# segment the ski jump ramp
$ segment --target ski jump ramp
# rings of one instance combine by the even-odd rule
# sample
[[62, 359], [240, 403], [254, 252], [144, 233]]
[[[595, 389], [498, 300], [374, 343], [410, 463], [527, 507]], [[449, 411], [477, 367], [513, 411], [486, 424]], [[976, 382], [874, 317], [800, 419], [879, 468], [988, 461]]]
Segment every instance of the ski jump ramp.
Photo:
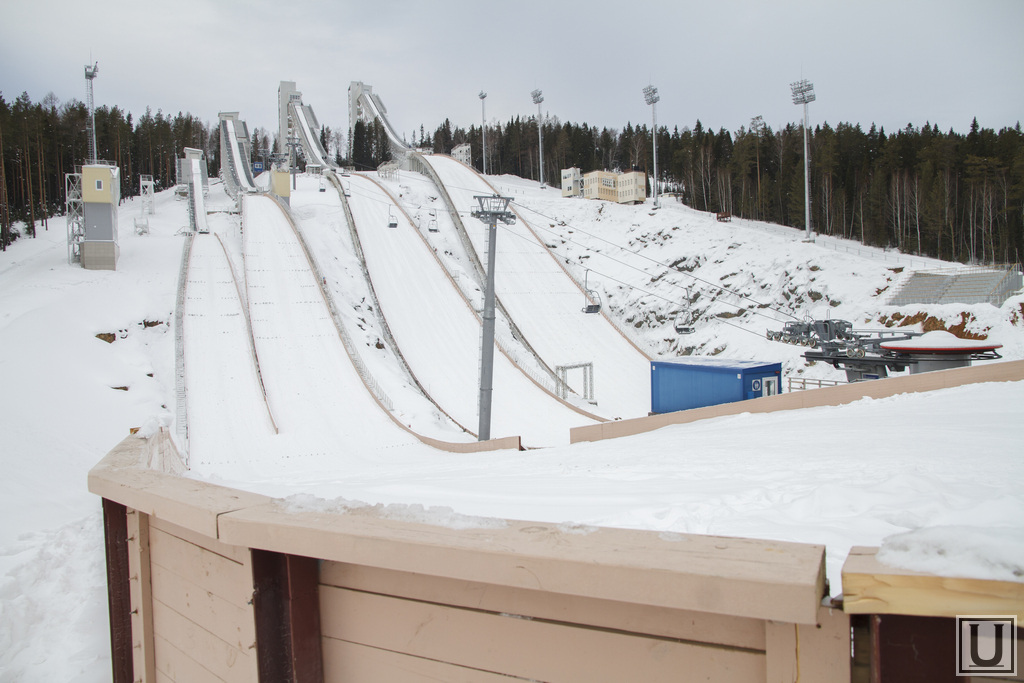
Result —
[[317, 133], [320, 127], [310, 105], [299, 104], [291, 104], [292, 120], [296, 122], [299, 140], [307, 163], [316, 164], [323, 168], [331, 168], [335, 165], [329, 162], [327, 153], [321, 143]]
[[193, 229], [199, 233], [208, 233], [207, 214], [205, 203], [205, 197], [203, 189], [202, 163], [201, 159], [191, 159], [190, 164], [191, 171], [188, 187], [188, 199], [193, 220]]
[[411, 151], [410, 147], [394, 128], [387, 117], [387, 111], [379, 97], [372, 90], [372, 86], [354, 80], [349, 87], [349, 119], [350, 123], [349, 138], [351, 142], [356, 122], [361, 120], [367, 123], [371, 122], [375, 119], [379, 120], [383, 126], [387, 135], [393, 152], [399, 156]]
[[238, 120], [238, 112], [221, 112], [219, 116], [220, 120], [220, 147], [222, 163], [222, 174], [229, 193], [233, 196], [237, 196], [239, 192], [247, 192], [251, 193], [259, 191], [254, 180], [250, 163], [250, 141], [247, 127], [244, 121]]
[[324, 169], [334, 167], [318, 136], [320, 125], [311, 106], [302, 103], [302, 94], [296, 88], [296, 83], [292, 81], [280, 81], [278, 93], [279, 119], [278, 146], [277, 151], [281, 153], [287, 152], [287, 142], [293, 133], [297, 137], [301, 147], [302, 153], [308, 164], [315, 164]]

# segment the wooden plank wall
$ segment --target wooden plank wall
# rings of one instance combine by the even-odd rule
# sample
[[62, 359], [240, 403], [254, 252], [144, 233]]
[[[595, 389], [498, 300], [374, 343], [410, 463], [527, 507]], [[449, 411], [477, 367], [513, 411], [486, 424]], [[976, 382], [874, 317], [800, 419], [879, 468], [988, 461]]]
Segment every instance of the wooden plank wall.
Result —
[[253, 591], [250, 549], [231, 546], [165, 521], [137, 513], [147, 527], [150, 577], [149, 601], [143, 588], [137, 588], [140, 604], [132, 606], [140, 612], [137, 624], [133, 624], [133, 637], [138, 651], [150, 647], [152, 655], [145, 658], [143, 666], [150, 666], [149, 673], [136, 662], [136, 680], [157, 681], [161, 683], [250, 682], [257, 680], [254, 622], [251, 603]]
[[849, 681], [849, 620], [841, 611], [822, 609], [818, 624], [804, 626], [563, 595], [413, 574], [336, 562], [322, 562], [320, 592], [325, 681], [387, 681], [395, 683], [437, 681], [488, 683], [519, 680], [557, 682], [643, 681], [648, 682], [690, 680], [755, 683], [790, 683], [795, 680]]

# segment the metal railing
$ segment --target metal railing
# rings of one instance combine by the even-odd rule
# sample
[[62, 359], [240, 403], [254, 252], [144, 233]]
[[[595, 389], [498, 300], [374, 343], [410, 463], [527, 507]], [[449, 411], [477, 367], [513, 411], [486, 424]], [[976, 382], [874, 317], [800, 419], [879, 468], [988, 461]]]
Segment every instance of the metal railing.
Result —
[[833, 380], [796, 377], [787, 377], [787, 392], [806, 390], [813, 388], [819, 388], [837, 386], [849, 383], [848, 382]]
[[186, 233], [179, 270], [177, 299], [175, 313], [175, 354], [176, 408], [176, 432], [180, 448], [186, 467], [189, 463], [187, 412], [187, 397], [185, 381], [184, 336], [183, 324], [186, 295], [188, 269], [194, 233]]

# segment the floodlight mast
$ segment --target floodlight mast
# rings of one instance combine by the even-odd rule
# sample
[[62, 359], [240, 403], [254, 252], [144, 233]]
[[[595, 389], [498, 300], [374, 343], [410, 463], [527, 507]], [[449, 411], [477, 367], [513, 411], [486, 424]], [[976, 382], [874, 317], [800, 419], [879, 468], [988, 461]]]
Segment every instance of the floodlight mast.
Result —
[[655, 209], [659, 207], [658, 188], [657, 153], [657, 131], [656, 104], [660, 99], [657, 88], [649, 85], [643, 89], [646, 103], [652, 107], [653, 131], [652, 137], [653, 145], [653, 196]]
[[486, 154], [487, 150], [486, 145], [486, 127], [485, 100], [488, 94], [482, 90], [479, 92], [479, 97], [481, 101], [482, 111], [482, 170], [483, 174], [487, 175], [487, 161]]
[[539, 172], [539, 181], [542, 188], [544, 185], [543, 150], [542, 128], [543, 122], [543, 117], [541, 109], [541, 104], [544, 100], [541, 89], [536, 89], [531, 92], [533, 102], [538, 105], [538, 124], [539, 146], [540, 167]]
[[516, 215], [507, 209], [512, 198], [496, 195], [475, 197], [481, 207], [470, 214], [488, 225], [488, 245], [487, 278], [484, 304], [480, 375], [478, 441], [490, 440], [491, 404], [493, 385], [494, 332], [495, 326], [495, 269], [496, 247], [496, 226], [499, 221], [509, 225], [515, 223]]
[[790, 84], [794, 104], [803, 104], [803, 133], [804, 155], [805, 185], [805, 228], [806, 240], [813, 240], [811, 227], [810, 208], [809, 175], [808, 132], [808, 103], [816, 99], [813, 86], [808, 80], [803, 79]]

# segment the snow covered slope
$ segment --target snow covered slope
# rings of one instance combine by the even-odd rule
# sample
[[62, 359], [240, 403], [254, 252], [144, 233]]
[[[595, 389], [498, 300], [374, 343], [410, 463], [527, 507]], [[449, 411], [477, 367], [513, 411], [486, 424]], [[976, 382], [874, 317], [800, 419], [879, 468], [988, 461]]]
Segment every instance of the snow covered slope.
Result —
[[[411, 221], [392, 201], [388, 193], [371, 179], [357, 175], [352, 177], [350, 204], [370, 275], [384, 314], [403, 354], [421, 383], [439, 404], [462, 425], [476, 432], [479, 389], [479, 353], [481, 325], [478, 317], [463, 298]], [[568, 443], [569, 427], [593, 422], [559, 402], [536, 386], [499, 352], [495, 357], [495, 371], [491, 433], [493, 437], [522, 436], [525, 445], [536, 446]], [[392, 217], [396, 224], [395, 228], [388, 227]]]
[[[497, 294], [513, 319], [539, 354], [551, 367], [593, 362], [595, 411], [610, 418], [646, 416], [650, 409], [649, 360], [601, 316], [581, 312], [586, 302], [583, 293], [529, 230], [533, 217], [521, 214], [522, 219], [512, 226], [502, 226], [498, 234], [496, 284]], [[475, 171], [449, 157], [431, 156], [425, 158], [441, 178], [458, 210], [467, 215], [478, 207], [474, 196], [494, 194], [493, 188]], [[485, 262], [487, 251], [487, 229], [478, 219], [463, 220], [477, 253]], [[580, 372], [569, 376], [571, 387], [582, 393]]]
[[[738, 416], [666, 429], [629, 439], [513, 453], [455, 456], [407, 444], [379, 410], [355, 435], [349, 428], [364, 404], [345, 388], [359, 391], [316, 307], [307, 302], [308, 270], [286, 271], [298, 258], [276, 218], [251, 228], [280, 254], [258, 254], [264, 265], [287, 269], [279, 276], [255, 274], [275, 296], [249, 295], [302, 314], [294, 329], [282, 320], [261, 328], [275, 378], [266, 388], [289, 405], [280, 420], [286, 455], [270, 463], [244, 452], [228, 455], [204, 476], [278, 494], [404, 506], [445, 506], [464, 514], [737, 535], [826, 543], [833, 591], [846, 549], [855, 544], [875, 545], [893, 533], [933, 534], [930, 547], [960, 558], [958, 566], [997, 565], [1002, 577], [1024, 567], [1019, 425], [1024, 421], [1023, 383], [997, 383], [786, 414]], [[36, 238], [22, 238], [0, 255], [0, 446], [6, 468], [0, 491], [0, 679], [99, 683], [110, 679], [99, 501], [85, 490], [86, 472], [133, 427], [173, 426], [174, 386], [173, 312], [186, 206], [169, 191], [158, 193], [148, 236], [121, 231], [118, 271], [87, 271], [68, 265], [65, 225], [54, 216]], [[1002, 306], [889, 307], [884, 298], [910, 263], [904, 256], [838, 243], [859, 253], [802, 243], [800, 231], [739, 220], [727, 225], [667, 200], [660, 211], [567, 199], [520, 178], [491, 178], [562, 258], [589, 265], [609, 307], [624, 318], [659, 357], [688, 351], [744, 359], [783, 360], [789, 373], [831, 377], [831, 367], [806, 366], [798, 348], [765, 341], [764, 330], [793, 316], [832, 314], [865, 326], [909, 322], [916, 329], [938, 324], [997, 340], [1006, 359], [1024, 359], [1024, 296], [1013, 297]], [[337, 250], [341, 208], [320, 200], [315, 191], [292, 202], [318, 258], [333, 293], [357, 291], [348, 273], [351, 257]], [[388, 376], [388, 348], [380, 348], [365, 303], [337, 296], [343, 317], [364, 328], [365, 359], [400, 404], [402, 381]], [[213, 182], [208, 200], [210, 229], [221, 236], [241, 274], [241, 234], [220, 184]], [[669, 330], [689, 275], [700, 277], [698, 332], [686, 339]], [[966, 539], [994, 534], [1003, 540], [1003, 560], [973, 549], [963, 561]], [[299, 433], [306, 425], [333, 439], [317, 450]], [[140, 212], [135, 199], [119, 207], [123, 225]], [[749, 295], [757, 304], [717, 290], [726, 286]], [[331, 380], [305, 377], [319, 367]], [[322, 391], [331, 403], [308, 405]], [[312, 352], [293, 348], [299, 338]]]

